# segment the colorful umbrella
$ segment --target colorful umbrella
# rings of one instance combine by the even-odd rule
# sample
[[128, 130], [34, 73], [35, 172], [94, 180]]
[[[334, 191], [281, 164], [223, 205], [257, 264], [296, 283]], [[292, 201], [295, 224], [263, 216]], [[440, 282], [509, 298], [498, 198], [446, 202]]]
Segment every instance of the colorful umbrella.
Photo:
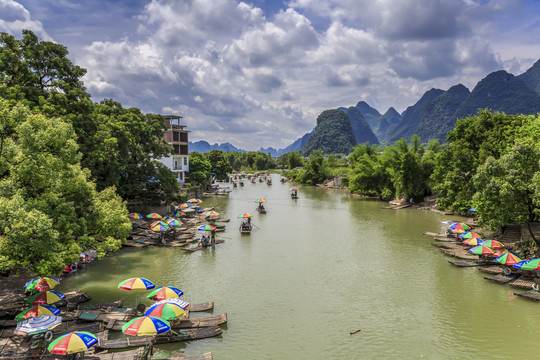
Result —
[[35, 278], [27, 282], [24, 286], [25, 290], [30, 291], [42, 291], [49, 290], [53, 288], [59, 284], [61, 280], [59, 278], [55, 277], [41, 277], [39, 278]]
[[469, 226], [465, 224], [460, 222], [456, 222], [449, 226], [449, 230], [450, 228], [451, 232], [458, 233], [463, 233], [471, 230]]
[[173, 216], [176, 217], [182, 217], [187, 215], [181, 211], [177, 210], [174, 214]]
[[496, 250], [499, 249], [503, 248], [504, 246], [503, 244], [495, 240], [486, 240], [482, 242], [481, 245], [489, 247]]
[[187, 203], [192, 203], [190, 204], [197, 203], [202, 203], [202, 200], [196, 198], [192, 198], [188, 200], [187, 199]]
[[495, 259], [495, 261], [504, 265], [512, 266], [521, 261], [521, 259], [515, 253], [508, 251]]
[[158, 301], [173, 298], [177, 298], [183, 295], [183, 292], [179, 289], [174, 287], [170, 287], [164, 286], [163, 287], [159, 287], [154, 290], [149, 294], [146, 296], [150, 299]]
[[197, 230], [202, 231], [215, 231], [216, 229], [216, 228], [210, 225], [203, 225], [198, 228], [197, 229]]
[[536, 271], [540, 270], [540, 260], [539, 258], [535, 258], [535, 259], [528, 260], [526, 263], [521, 266], [521, 270]]
[[526, 270], [528, 269], [523, 269], [523, 265], [524, 266], [528, 263], [533, 260], [540, 260], [540, 259], [531, 259], [527, 260], [522, 260], [513, 265], [514, 268]]
[[152, 282], [147, 279], [138, 277], [127, 279], [118, 284], [118, 288], [125, 290], [146, 290], [153, 289], [156, 287]]
[[479, 245], [481, 246], [472, 247], [474, 248], [469, 249], [469, 252], [477, 255], [493, 255], [494, 251], [490, 248], [485, 246]]
[[261, 198], [262, 199], [258, 199], [254, 201], [257, 203], [261, 203], [268, 202], [266, 200]]
[[203, 214], [205, 216], [213, 217], [214, 216], [218, 216], [221, 214], [215, 211], [211, 210], [212, 211], [208, 211]]
[[169, 226], [181, 226], [185, 224], [181, 221], [174, 219], [172, 219], [167, 222], [168, 227]]
[[168, 302], [159, 304], [155, 304], [148, 309], [145, 313], [145, 316], [151, 316], [156, 317], [167, 320], [175, 320], [182, 316], [186, 314], [183, 308], [178, 305], [174, 303]]
[[150, 213], [152, 214], [149, 214], [145, 217], [149, 218], [156, 219], [160, 219], [163, 217], [157, 213]]
[[476, 233], [471, 231], [467, 231], [467, 232], [460, 234], [458, 236], [463, 239], [477, 238], [481, 239], [482, 237], [482, 236]]
[[166, 231], [170, 229], [170, 227], [166, 224], [160, 221], [161, 222], [159, 222], [151, 227], [150, 228], [151, 231]]
[[297, 188], [293, 187], [288, 190], [290, 191], [298, 191]]
[[97, 337], [93, 334], [88, 332], [81, 331], [77, 331], [64, 334], [50, 343], [47, 349], [53, 354], [61, 354], [63, 355], [76, 353], [83, 352], [87, 350], [91, 347], [98, 343]]
[[246, 218], [253, 218], [253, 215], [252, 215], [248, 213], [244, 213], [238, 216], [239, 219]]
[[130, 213], [129, 215], [128, 213], [128, 218], [141, 219], [145, 218], [140, 214], [138, 213]]
[[26, 334], [30, 335], [46, 331], [55, 327], [62, 323], [62, 317], [51, 315], [43, 315], [45, 316], [34, 317], [24, 320], [18, 323], [15, 332], [21, 334]]
[[465, 240], [461, 243], [468, 245], [469, 246], [480, 246], [483, 241], [482, 239], [478, 238], [470, 238]]
[[472, 207], [474, 208], [471, 208], [467, 211], [474, 212], [476, 211], [476, 207]]
[[155, 317], [144, 316], [133, 319], [121, 327], [124, 334], [136, 336], [153, 335], [164, 333], [170, 331], [170, 325], [168, 321]]
[[166, 217], [164, 217], [160, 220], [166, 223], [169, 223], [167, 222], [173, 219], [173, 218], [168, 216]]
[[179, 205], [179, 208], [187, 208], [192, 206], [191, 204], [185, 203], [181, 203], [183, 204]]
[[499, 250], [495, 252], [494, 252], [493, 256], [497, 258], [498, 257], [507, 253], [509, 251], [506, 249], [501, 249]]
[[48, 291], [43, 291], [33, 295], [29, 297], [26, 301], [27, 304], [32, 305], [39, 305], [52, 304], [66, 298], [66, 296], [62, 293], [51, 290], [46, 290]]
[[62, 311], [54, 306], [42, 305], [36, 305], [26, 309], [16, 315], [15, 320], [18, 322], [28, 318], [38, 317], [46, 315], [57, 315]]
[[173, 303], [179, 306], [183, 309], [185, 310], [189, 305], [190, 304], [177, 298], [168, 298], [170, 299], [166, 299], [156, 302], [155, 305], [167, 303]]

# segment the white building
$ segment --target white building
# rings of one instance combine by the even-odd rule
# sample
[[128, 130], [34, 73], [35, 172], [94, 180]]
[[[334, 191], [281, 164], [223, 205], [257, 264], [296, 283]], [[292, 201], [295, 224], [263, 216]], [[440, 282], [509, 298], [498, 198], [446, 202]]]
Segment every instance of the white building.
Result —
[[169, 115], [163, 115], [166, 121], [167, 130], [164, 136], [164, 139], [174, 150], [173, 154], [168, 157], [159, 159], [159, 161], [169, 168], [174, 174], [182, 186], [185, 183], [187, 175], [189, 171], [188, 130], [184, 130], [185, 126], [180, 123], [181, 116]]

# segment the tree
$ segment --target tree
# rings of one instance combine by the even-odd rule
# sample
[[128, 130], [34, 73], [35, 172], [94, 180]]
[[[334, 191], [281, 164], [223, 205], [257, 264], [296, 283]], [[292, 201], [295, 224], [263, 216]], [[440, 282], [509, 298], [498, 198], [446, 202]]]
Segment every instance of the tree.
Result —
[[211, 170], [211, 165], [209, 161], [204, 157], [204, 155], [198, 152], [190, 152], [190, 166], [189, 181], [196, 185], [203, 186], [207, 181], [210, 176]]
[[219, 150], [213, 150], [205, 154], [206, 159], [210, 162], [211, 166], [211, 172], [213, 172], [218, 180], [223, 180], [223, 181], [227, 180], [229, 175], [232, 171], [232, 166], [226, 158], [223, 152]]
[[305, 183], [313, 185], [323, 183], [328, 177], [328, 172], [326, 164], [324, 159], [324, 155], [322, 151], [317, 150], [313, 150], [310, 155], [306, 164], [304, 167], [304, 174], [303, 178]]
[[23, 266], [40, 275], [57, 274], [67, 265], [77, 260], [81, 251], [92, 248], [97, 250], [99, 256], [119, 248], [131, 227], [125, 205], [112, 187], [99, 192], [90, 180], [90, 173], [79, 165], [81, 158], [72, 126], [58, 118], [33, 115], [22, 105], [11, 106], [7, 101], [0, 100], [0, 119], [3, 128], [12, 126], [12, 135], [5, 137], [0, 159], [2, 174], [0, 182], [0, 272], [6, 272], [17, 266]]
[[293, 152], [289, 152], [288, 155], [288, 162], [289, 170], [291, 170], [303, 164], [303, 160], [301, 155], [299, 152], [295, 151]]
[[487, 223], [493, 230], [498, 229], [509, 223], [515, 222], [519, 223], [523, 222], [527, 223], [531, 236], [540, 249], [540, 241], [536, 238], [529, 224], [535, 220], [538, 209], [535, 205], [535, 199], [539, 199], [536, 186], [537, 180], [540, 175], [540, 148], [536, 140], [525, 139], [516, 141], [509, 152], [497, 159], [489, 157], [484, 164], [480, 166], [476, 174], [473, 178], [474, 185], [477, 191], [472, 199], [477, 208], [480, 222]]

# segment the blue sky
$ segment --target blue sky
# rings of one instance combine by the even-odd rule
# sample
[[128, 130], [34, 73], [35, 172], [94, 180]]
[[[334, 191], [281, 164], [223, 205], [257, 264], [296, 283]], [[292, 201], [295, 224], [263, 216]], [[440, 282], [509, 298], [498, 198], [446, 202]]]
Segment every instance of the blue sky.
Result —
[[540, 2], [529, 0], [295, 0], [280, 1], [190, 0], [119, 0], [115, 1], [47, 0], [0, 0], [0, 30], [19, 36], [22, 29], [32, 29], [41, 39], [55, 41], [68, 47], [72, 61], [89, 71], [83, 80], [94, 101], [111, 97], [126, 106], [140, 107], [144, 112], [181, 115], [191, 132], [190, 139], [232, 143], [247, 150], [255, 150], [262, 146], [284, 147], [313, 128], [318, 114], [325, 109], [352, 106], [362, 99], [383, 113], [392, 105], [401, 113], [431, 88], [447, 89], [460, 82], [470, 89], [490, 72], [504, 69], [518, 76], [540, 58]]

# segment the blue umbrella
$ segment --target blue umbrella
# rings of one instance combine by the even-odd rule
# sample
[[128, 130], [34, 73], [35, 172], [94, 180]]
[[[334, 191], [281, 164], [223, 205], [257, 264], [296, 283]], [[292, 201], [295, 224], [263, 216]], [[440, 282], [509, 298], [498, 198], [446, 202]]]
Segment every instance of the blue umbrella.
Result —
[[34, 317], [24, 320], [18, 323], [15, 331], [19, 333], [24, 333], [29, 335], [39, 333], [53, 328], [59, 325], [62, 321], [62, 317], [58, 316], [48, 315], [43, 315], [45, 316]]
[[470, 209], [467, 211], [474, 212], [476, 211], [476, 207], [474, 207]]

